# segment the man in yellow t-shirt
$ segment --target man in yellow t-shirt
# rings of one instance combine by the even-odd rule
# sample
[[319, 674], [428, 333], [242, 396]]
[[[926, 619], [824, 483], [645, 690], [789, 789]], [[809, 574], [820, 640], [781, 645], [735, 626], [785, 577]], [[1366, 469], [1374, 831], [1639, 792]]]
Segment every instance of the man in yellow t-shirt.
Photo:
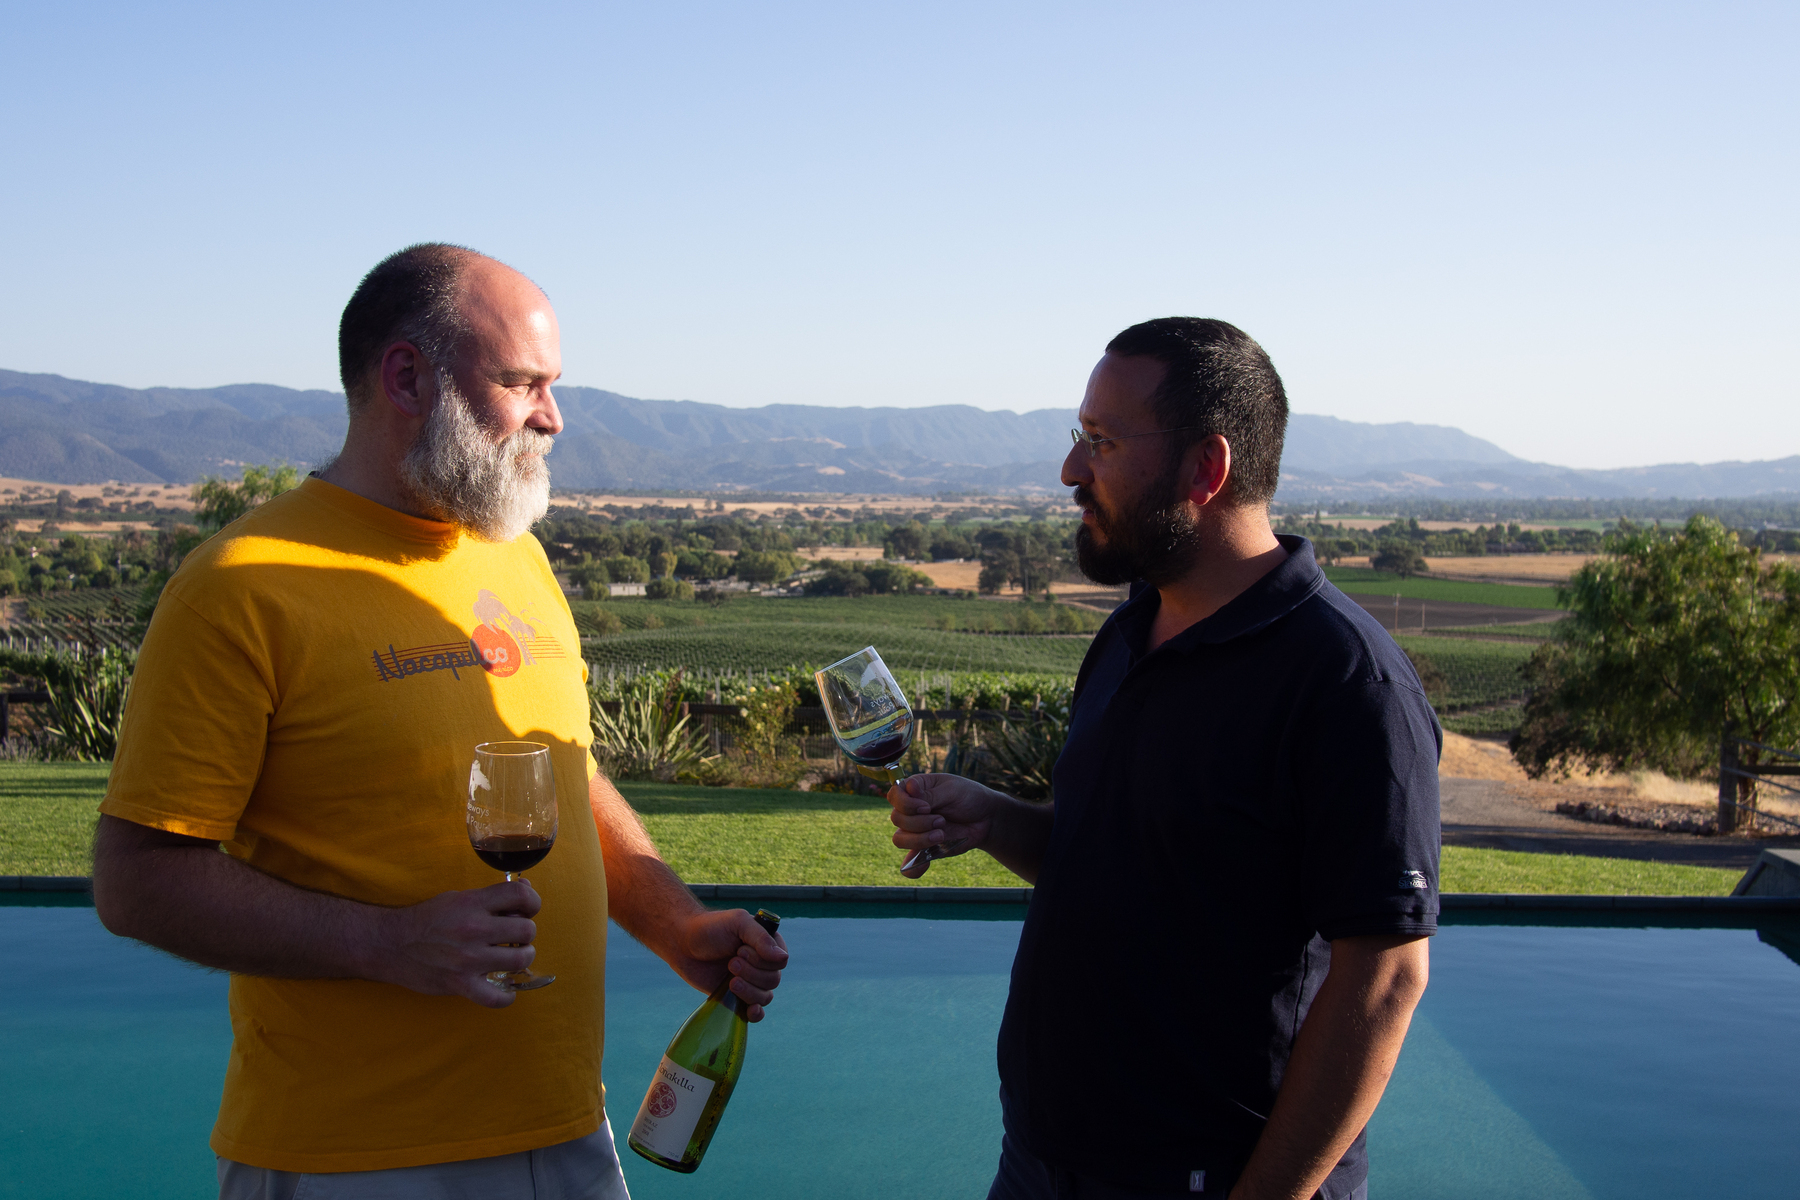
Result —
[[[190, 556], [167, 586], [144, 643], [95, 840], [95, 904], [107, 928], [232, 974], [233, 1045], [213, 1141], [223, 1197], [626, 1196], [600, 1088], [608, 914], [703, 991], [727, 981], [758, 1020], [786, 961], [785, 947], [742, 912], [706, 912], [656, 854], [639, 821], [590, 758], [586, 673], [573, 620], [539, 545], [525, 530], [548, 506], [547, 450], [563, 425], [549, 386], [561, 374], [557, 322], [545, 296], [519, 273], [463, 248], [423, 244], [389, 257], [363, 280], [342, 316], [339, 356], [352, 417], [343, 452], [297, 488], [236, 521]], [[550, 746], [558, 795], [559, 836], [530, 881], [498, 882], [469, 846], [464, 815], [475, 744], [516, 738]], [[489, 984], [488, 972], [524, 970], [536, 959], [556, 983], [521, 995]]]

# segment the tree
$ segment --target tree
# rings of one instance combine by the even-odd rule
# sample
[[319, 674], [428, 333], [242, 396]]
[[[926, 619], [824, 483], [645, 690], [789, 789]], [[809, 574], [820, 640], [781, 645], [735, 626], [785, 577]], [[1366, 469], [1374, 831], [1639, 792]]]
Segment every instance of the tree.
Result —
[[927, 544], [925, 530], [916, 520], [905, 525], [891, 528], [884, 539], [885, 546], [884, 555], [890, 559], [918, 560], [926, 556]]
[[608, 581], [615, 583], [635, 582], [640, 583], [647, 583], [651, 577], [650, 565], [642, 559], [626, 555], [616, 555], [608, 558], [598, 565], [604, 568]]
[[[1575, 765], [1591, 770], [1659, 769], [1673, 776], [1702, 777], [1714, 771], [1724, 729], [1767, 745], [1790, 746], [1800, 739], [1800, 572], [1783, 563], [1762, 564], [1759, 551], [1741, 545], [1736, 535], [1708, 517], [1694, 516], [1679, 533], [1622, 526], [1608, 541], [1605, 556], [1583, 567], [1558, 594], [1572, 613], [1524, 667], [1532, 691], [1511, 750], [1530, 775], [1567, 774]], [[1739, 808], [1754, 809], [1753, 780], [1740, 780]], [[1746, 745], [1742, 761], [1753, 770], [1763, 752]]]
[[787, 552], [746, 550], [739, 553], [735, 559], [734, 572], [740, 580], [749, 583], [772, 583], [785, 578], [797, 569], [799, 560]]
[[300, 479], [297, 469], [285, 463], [245, 467], [240, 480], [234, 482], [208, 475], [193, 489], [192, 496], [196, 504], [196, 516], [202, 526], [216, 530], [244, 515], [253, 508], [281, 493], [298, 486]]
[[1383, 543], [1379, 551], [1371, 558], [1371, 566], [1377, 570], [1395, 573], [1404, 578], [1412, 575], [1428, 573], [1429, 568], [1416, 546], [1407, 542], [1395, 540]]

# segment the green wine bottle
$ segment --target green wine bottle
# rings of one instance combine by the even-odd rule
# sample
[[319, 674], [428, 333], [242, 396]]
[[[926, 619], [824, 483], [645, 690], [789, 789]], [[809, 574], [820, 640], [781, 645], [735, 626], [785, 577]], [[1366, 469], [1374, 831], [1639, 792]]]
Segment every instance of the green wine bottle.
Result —
[[[742, 1068], [748, 1033], [744, 1002], [729, 990], [729, 978], [689, 1017], [668, 1046], [629, 1133], [628, 1143], [635, 1152], [652, 1162], [680, 1173], [696, 1171], [716, 1130]], [[773, 936], [781, 918], [765, 910], [758, 910], [754, 919]]]

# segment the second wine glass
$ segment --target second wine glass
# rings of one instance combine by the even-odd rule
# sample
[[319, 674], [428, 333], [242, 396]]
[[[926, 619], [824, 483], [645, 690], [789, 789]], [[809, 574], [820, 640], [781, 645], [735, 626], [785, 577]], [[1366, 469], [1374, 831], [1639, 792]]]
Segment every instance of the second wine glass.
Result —
[[891, 786], [904, 774], [898, 760], [910, 746], [914, 730], [913, 710], [874, 646], [869, 646], [814, 673], [823, 707], [837, 744], [866, 777]]
[[[912, 742], [915, 729], [914, 713], [902, 690], [875, 648], [871, 645], [814, 673], [823, 707], [837, 744], [864, 775], [891, 788], [905, 775], [899, 761]], [[957, 850], [967, 839], [959, 839], [917, 851], [900, 867], [902, 873]]]
[[[469, 839], [476, 854], [490, 867], [504, 871], [507, 882], [513, 882], [523, 871], [539, 863], [552, 849], [557, 834], [557, 797], [549, 746], [534, 741], [487, 742], [477, 746], [471, 768], [466, 816]], [[543, 988], [556, 978], [527, 971], [494, 971], [485, 976], [489, 983], [510, 992]]]

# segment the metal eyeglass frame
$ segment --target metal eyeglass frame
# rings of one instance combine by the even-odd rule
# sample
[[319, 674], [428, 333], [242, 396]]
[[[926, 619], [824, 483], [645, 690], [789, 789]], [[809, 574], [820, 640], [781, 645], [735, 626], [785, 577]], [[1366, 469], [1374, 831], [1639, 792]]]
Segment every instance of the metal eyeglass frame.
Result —
[[1127, 435], [1119, 435], [1108, 438], [1096, 438], [1079, 427], [1071, 429], [1073, 444], [1086, 444], [1090, 459], [1097, 457], [1099, 446], [1109, 442], [1144, 436], [1176, 432], [1200, 430], [1204, 427], [1192, 426], [1174, 428]]

